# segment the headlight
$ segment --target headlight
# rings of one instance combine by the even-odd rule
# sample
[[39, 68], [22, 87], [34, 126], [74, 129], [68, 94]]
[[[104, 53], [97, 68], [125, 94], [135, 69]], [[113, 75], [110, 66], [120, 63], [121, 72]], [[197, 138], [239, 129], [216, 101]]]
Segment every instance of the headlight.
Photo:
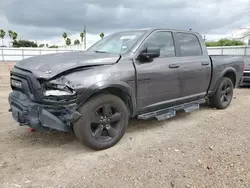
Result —
[[44, 93], [45, 96], [63, 96], [74, 95], [75, 93], [75, 91], [69, 91], [55, 90], [46, 90]]
[[51, 81], [45, 84], [44, 85], [44, 96], [71, 96], [76, 94], [76, 92], [70, 87], [66, 84], [58, 83], [53, 82], [55, 81]]

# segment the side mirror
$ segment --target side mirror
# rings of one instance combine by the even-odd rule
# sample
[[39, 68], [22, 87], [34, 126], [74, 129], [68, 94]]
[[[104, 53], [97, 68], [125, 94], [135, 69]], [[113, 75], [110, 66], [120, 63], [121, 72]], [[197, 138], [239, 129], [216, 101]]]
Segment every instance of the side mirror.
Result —
[[160, 56], [160, 48], [150, 47], [148, 47], [144, 50], [143, 50], [139, 56], [139, 60], [140, 59], [144, 61], [151, 61], [152, 59]]

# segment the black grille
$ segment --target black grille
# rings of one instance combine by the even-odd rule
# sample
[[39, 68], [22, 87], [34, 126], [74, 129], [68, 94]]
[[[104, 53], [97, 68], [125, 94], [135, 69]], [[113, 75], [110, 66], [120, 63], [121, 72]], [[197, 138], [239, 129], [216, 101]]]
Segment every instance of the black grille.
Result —
[[42, 89], [40, 84], [36, 77], [29, 71], [23, 70], [16, 67], [14, 67], [11, 72], [11, 79], [13, 79], [22, 83], [22, 87], [20, 88], [16, 87], [12, 85], [11, 86], [13, 90], [17, 90], [20, 91], [28, 96], [31, 100], [40, 101], [42, 100]]
[[11, 86], [13, 90], [17, 90], [22, 92], [26, 94], [31, 93], [29, 94], [33, 94], [32, 90], [30, 86], [29, 79], [28, 81], [27, 77], [24, 77], [24, 76], [13, 73], [11, 73], [11, 80], [15, 80], [16, 81], [21, 82], [22, 87], [20, 88], [15, 86], [11, 84]]

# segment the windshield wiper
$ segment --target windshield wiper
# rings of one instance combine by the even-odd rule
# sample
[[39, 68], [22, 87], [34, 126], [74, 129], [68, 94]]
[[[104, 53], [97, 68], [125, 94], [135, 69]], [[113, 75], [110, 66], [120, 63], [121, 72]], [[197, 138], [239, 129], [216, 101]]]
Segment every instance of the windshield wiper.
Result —
[[109, 52], [96, 50], [93, 52], [100, 53], [107, 53]]

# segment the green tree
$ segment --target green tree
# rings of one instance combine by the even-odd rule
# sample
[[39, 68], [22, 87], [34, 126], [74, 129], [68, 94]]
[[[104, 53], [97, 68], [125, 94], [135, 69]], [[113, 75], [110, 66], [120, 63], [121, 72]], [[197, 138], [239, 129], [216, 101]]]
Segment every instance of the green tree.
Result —
[[42, 48], [46, 45], [44, 44], [40, 44], [39, 47]]
[[83, 38], [85, 37], [86, 31], [84, 29], [84, 31], [80, 33], [81, 42], [83, 43]]
[[66, 44], [67, 46], [71, 45], [71, 39], [69, 38], [66, 39]]
[[67, 37], [67, 33], [65, 31], [62, 35], [62, 36], [66, 42]]
[[105, 35], [104, 35], [103, 31], [100, 35], [101, 38], [103, 39]]
[[3, 40], [5, 36], [5, 31], [1, 29], [0, 32], [0, 37], [2, 40], [2, 44], [4, 47], [4, 41]]
[[13, 41], [15, 41], [17, 39], [18, 35], [15, 31], [14, 33], [13, 31], [12, 36]]
[[206, 46], [208, 47], [217, 46], [233, 46], [244, 45], [245, 43], [241, 41], [237, 40], [223, 39], [219, 39], [221, 40], [215, 41], [206, 42]]
[[74, 45], [76, 45], [80, 44], [80, 42], [77, 38], [74, 42]]
[[58, 48], [58, 46], [54, 45], [50, 46], [48, 47], [50, 48]]
[[47, 49], [49, 46], [47, 43], [46, 45]]
[[13, 40], [13, 47], [38, 47], [36, 43], [32, 41], [24, 40], [18, 40], [20, 41], [15, 40], [14, 42]]
[[9, 30], [8, 29], [8, 34], [11, 39], [12, 39], [13, 31]]

